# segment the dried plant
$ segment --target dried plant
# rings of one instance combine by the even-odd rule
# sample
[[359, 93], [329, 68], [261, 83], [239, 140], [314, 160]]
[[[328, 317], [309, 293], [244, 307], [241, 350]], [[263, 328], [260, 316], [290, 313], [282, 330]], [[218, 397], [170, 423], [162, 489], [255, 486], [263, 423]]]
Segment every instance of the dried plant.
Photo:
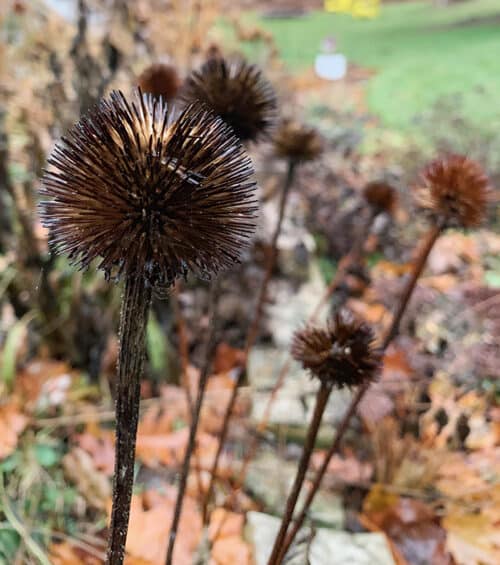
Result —
[[181, 85], [181, 80], [176, 66], [172, 64], [162, 63], [154, 63], [142, 71], [137, 80], [139, 86], [144, 93], [148, 93], [156, 97], [161, 97], [167, 102], [172, 100], [176, 97]]
[[276, 95], [272, 86], [264, 76], [259, 68], [241, 59], [229, 60], [216, 56], [208, 59], [200, 69], [192, 72], [187, 78], [181, 94], [181, 99], [188, 103], [198, 100], [203, 102], [232, 127], [237, 137], [243, 142], [257, 141], [267, 135], [275, 122], [277, 103]]
[[323, 150], [323, 140], [315, 128], [307, 126], [297, 121], [288, 118], [283, 120], [277, 130], [273, 140], [276, 156], [297, 162], [304, 162], [314, 160], [320, 155]]
[[267, 565], [276, 565], [282, 562], [288, 549], [284, 543], [308, 468], [323, 415], [332, 389], [344, 387], [365, 387], [374, 380], [381, 365], [381, 353], [374, 345], [374, 334], [370, 326], [347, 310], [341, 310], [322, 327], [309, 326], [296, 332], [291, 348], [293, 357], [316, 378], [320, 381], [320, 387], [317, 394], [313, 417], [308, 429], [303, 451], [293, 485], [287, 501], [281, 525]]
[[[419, 192], [418, 197], [421, 204], [431, 212], [432, 223], [420, 244], [412, 271], [406, 282], [393, 315], [392, 321], [382, 341], [381, 350], [383, 353], [398, 333], [401, 320], [408, 305], [419, 278], [423, 271], [430, 253], [443, 230], [448, 227], [456, 224], [466, 227], [478, 225], [485, 213], [489, 183], [480, 166], [466, 157], [452, 156], [434, 161], [424, 170], [422, 177], [426, 180], [426, 187]], [[287, 535], [282, 540], [281, 555], [285, 555], [305, 520], [310, 507], [332, 458], [338, 451], [344, 436], [359, 404], [369, 388], [369, 382], [360, 387], [347, 409], [337, 429], [336, 435], [317, 473], [299, 514]]]
[[385, 212], [388, 213], [393, 213], [397, 200], [397, 194], [395, 189], [389, 184], [383, 181], [372, 181], [366, 185], [363, 191], [363, 195], [366, 201], [377, 214]]
[[185, 276], [188, 270], [203, 277], [211, 276], [234, 262], [253, 231], [255, 206], [253, 195], [252, 167], [241, 146], [227, 125], [198, 103], [187, 107], [178, 119], [174, 119], [163, 102], [138, 91], [129, 103], [121, 92], [115, 92], [79, 121], [56, 146], [49, 160], [50, 167], [43, 177], [41, 193], [49, 199], [40, 204], [42, 221], [50, 230], [50, 241], [56, 251], [67, 254], [78, 267], [85, 268], [95, 259], [107, 278], [125, 279], [119, 334], [120, 342], [116, 396], [116, 453], [111, 521], [107, 560], [112, 565], [123, 563], [134, 474], [135, 444], [139, 410], [140, 380], [143, 369], [145, 331], [152, 292], [156, 289], [170, 286], [177, 277]]
[[428, 211], [433, 218], [449, 227], [473, 228], [480, 225], [484, 217], [488, 201], [489, 185], [489, 180], [482, 168], [478, 163], [462, 155], [454, 154], [434, 160], [425, 168], [421, 175], [423, 185], [418, 194], [418, 199], [421, 206]]

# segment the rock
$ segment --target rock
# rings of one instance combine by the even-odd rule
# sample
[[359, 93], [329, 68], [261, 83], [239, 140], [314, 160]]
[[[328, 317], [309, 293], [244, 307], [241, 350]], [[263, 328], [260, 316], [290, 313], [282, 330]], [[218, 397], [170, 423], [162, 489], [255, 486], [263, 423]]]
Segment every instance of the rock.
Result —
[[[316, 531], [309, 548], [307, 542], [302, 545], [304, 553], [308, 552], [309, 561], [310, 565], [395, 565], [394, 561], [384, 535], [377, 533], [366, 533], [352, 534], [345, 532], [338, 532], [319, 527]], [[250, 512], [247, 516], [247, 536], [254, 549], [255, 565], [266, 565], [276, 535], [280, 524], [280, 519], [272, 516], [256, 512]], [[293, 560], [294, 563], [306, 563], [307, 555], [303, 555], [303, 560]]]

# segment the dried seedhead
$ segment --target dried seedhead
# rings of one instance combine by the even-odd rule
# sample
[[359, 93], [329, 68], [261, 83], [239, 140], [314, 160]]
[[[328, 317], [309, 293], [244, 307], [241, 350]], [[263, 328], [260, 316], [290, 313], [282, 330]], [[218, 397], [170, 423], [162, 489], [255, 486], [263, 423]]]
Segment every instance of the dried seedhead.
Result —
[[481, 166], [473, 160], [461, 155], [452, 154], [448, 156], [434, 160], [425, 168], [422, 174], [423, 186], [419, 191], [418, 198], [420, 204], [423, 208], [428, 210], [435, 219], [443, 222], [446, 227], [455, 227], [472, 228], [480, 225], [484, 217], [489, 195], [489, 180]]
[[390, 214], [393, 211], [396, 204], [397, 198], [396, 190], [389, 184], [383, 181], [371, 181], [365, 187], [363, 193], [364, 198], [373, 210], [377, 213], [385, 212]]
[[374, 347], [374, 334], [369, 325], [355, 317], [350, 311], [344, 309], [331, 318], [325, 327], [307, 326], [295, 333], [291, 350], [292, 356], [321, 381], [339, 388], [345, 386], [352, 387], [366, 384], [374, 380], [376, 376], [381, 363], [381, 352]]
[[277, 101], [273, 87], [265, 78], [259, 68], [242, 60], [228, 60], [215, 56], [208, 59], [200, 69], [191, 73], [186, 80], [181, 95], [185, 103], [191, 103], [196, 100], [203, 102], [232, 127], [237, 137], [242, 141], [255, 141], [265, 136], [273, 125], [276, 117]]
[[137, 81], [140, 88], [143, 93], [151, 94], [155, 97], [161, 97], [166, 101], [173, 100], [176, 96], [181, 85], [181, 81], [176, 67], [172, 64], [160, 63], [154, 63], [145, 69], [139, 76]]
[[281, 123], [274, 137], [275, 151], [278, 156], [300, 162], [311, 161], [318, 157], [321, 153], [323, 149], [323, 140], [315, 128], [307, 126], [293, 120], [285, 119]]
[[75, 125], [56, 147], [49, 159], [50, 168], [42, 179], [42, 194], [50, 199], [40, 204], [43, 224], [50, 229], [50, 240], [57, 251], [68, 254], [73, 262], [85, 269], [93, 259], [100, 259], [99, 267], [110, 277], [143, 276], [153, 286], [169, 286], [177, 276], [185, 276], [189, 269], [199, 276], [208, 277], [235, 262], [254, 230], [255, 211], [253, 172], [251, 162], [227, 125], [200, 104], [190, 105], [175, 121], [162, 100], [143, 95], [138, 91], [130, 103], [121, 92], [115, 92]]

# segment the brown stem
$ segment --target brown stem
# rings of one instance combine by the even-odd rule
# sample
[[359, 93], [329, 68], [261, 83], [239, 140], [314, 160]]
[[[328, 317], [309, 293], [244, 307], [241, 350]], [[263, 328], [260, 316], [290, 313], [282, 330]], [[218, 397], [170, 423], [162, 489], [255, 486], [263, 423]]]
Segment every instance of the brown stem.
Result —
[[112, 502], [111, 520], [106, 563], [110, 565], [122, 565], [124, 558], [134, 477], [135, 448], [140, 399], [140, 379], [143, 373], [145, 346], [145, 337], [149, 307], [151, 300], [151, 289], [141, 277], [128, 277], [125, 282], [124, 295], [122, 301], [121, 315], [119, 332], [120, 344], [117, 372], [116, 399], [116, 450]]
[[296, 164], [294, 160], [290, 159], [288, 163], [288, 167], [281, 195], [279, 208], [278, 219], [271, 241], [270, 247], [270, 251], [259, 293], [256, 305], [255, 315], [249, 329], [246, 344], [246, 349], [247, 355], [253, 346], [258, 335], [261, 319], [263, 314], [265, 301], [267, 296], [267, 290], [277, 258], [278, 252], [277, 243], [281, 232], [284, 215], [288, 198], [293, 182], [295, 176]]
[[216, 348], [216, 313], [218, 294], [218, 286], [216, 282], [211, 286], [210, 307], [210, 313], [211, 323], [205, 351], [205, 356], [203, 366], [200, 375], [196, 402], [193, 408], [190, 427], [189, 439], [184, 458], [172, 524], [169, 536], [169, 541], [166, 559], [166, 565], [172, 565], [173, 555], [182, 509], [187, 482], [189, 471], [191, 458], [195, 449], [197, 432], [201, 410], [209, 374]]
[[204, 524], [207, 525], [209, 521], [209, 505], [213, 494], [218, 468], [229, 426], [229, 422], [233, 412], [237, 397], [238, 391], [243, 382], [244, 370], [240, 368], [236, 381], [234, 385], [228, 405], [225, 412], [222, 427], [219, 436], [219, 441], [217, 451], [211, 468], [209, 485], [205, 497], [202, 511]]
[[268, 565], [275, 565], [280, 562], [281, 558], [284, 553], [282, 547], [288, 528], [293, 517], [293, 513], [304, 481], [315, 444], [315, 442], [326, 405], [332, 389], [331, 385], [326, 383], [322, 382], [317, 394], [313, 417], [309, 426], [301, 458], [293, 486], [287, 501], [285, 510], [279, 531], [274, 543]]
[[[283, 545], [283, 555], [285, 555], [303, 524], [332, 458], [338, 451], [351, 420], [370, 385], [365, 385], [357, 391], [351, 402], [338, 427], [336, 435], [310, 488], [300, 513], [291, 528]], [[413, 270], [406, 284], [390, 326], [382, 342], [381, 348], [383, 353], [397, 334], [401, 320], [414, 290], [418, 279], [424, 268], [428, 257], [444, 226], [440, 223], [431, 227], [425, 237], [413, 266]]]
[[208, 508], [215, 484], [218, 466], [227, 434], [230, 419], [232, 415], [236, 401], [239, 389], [243, 383], [246, 375], [246, 364], [249, 352], [253, 346], [257, 337], [264, 308], [268, 285], [270, 281], [277, 257], [277, 243], [281, 231], [286, 205], [295, 174], [296, 164], [294, 160], [290, 159], [288, 163], [288, 167], [281, 195], [279, 209], [278, 220], [271, 241], [271, 248], [259, 293], [254, 317], [247, 335], [245, 350], [245, 367], [240, 370], [225, 413], [223, 423], [219, 437], [219, 442], [217, 452], [212, 466], [210, 480], [208, 490], [204, 500], [203, 511], [204, 524], [207, 524], [208, 518]]

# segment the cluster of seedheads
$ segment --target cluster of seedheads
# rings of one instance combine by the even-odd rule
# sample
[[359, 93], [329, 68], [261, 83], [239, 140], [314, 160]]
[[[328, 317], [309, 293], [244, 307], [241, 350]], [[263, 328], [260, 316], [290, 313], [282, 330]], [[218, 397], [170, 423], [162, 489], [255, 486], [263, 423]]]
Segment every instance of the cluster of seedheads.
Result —
[[[287, 161], [287, 171], [279, 198], [279, 214], [246, 345], [247, 356], [258, 337], [269, 282], [277, 256], [277, 243], [297, 166], [320, 156], [325, 142], [315, 129], [286, 118], [277, 119], [278, 103], [273, 87], [257, 67], [241, 59], [227, 60], [215, 52], [202, 67], [181, 80], [175, 66], [161, 63], [146, 69], [137, 80], [141, 88], [128, 97], [116, 91], [85, 116], [57, 143], [42, 181], [41, 215], [55, 250], [65, 254], [79, 267], [86, 268], [94, 264], [110, 278], [124, 281], [117, 388], [116, 461], [107, 562], [114, 565], [123, 563], [133, 482], [134, 454], [147, 318], [152, 294], [191, 272], [206, 279], [233, 265], [252, 238], [258, 210], [252, 164], [242, 144], [273, 139], [275, 154]], [[316, 404], [296, 476], [268, 565], [280, 564], [302, 524], [330, 460], [337, 450], [360, 401], [380, 370], [385, 349], [395, 335], [417, 279], [441, 230], [451, 226], [476, 227], [483, 218], [488, 197], [488, 181], [478, 164], [465, 157], [452, 155], [431, 163], [424, 171], [417, 195], [432, 221], [386, 335], [378, 339], [370, 325], [347, 310], [339, 310], [324, 325], [312, 324], [338, 282], [335, 278], [307, 325], [295, 332], [290, 355], [319, 382]], [[348, 387], [354, 395], [297, 518], [292, 520], [323, 415], [332, 389]], [[186, 455], [166, 562], [172, 563], [176, 534], [203, 395], [213, 347], [209, 349], [192, 418], [190, 440]], [[363, 193], [371, 213], [367, 231], [376, 215], [394, 211], [396, 191], [384, 181], [368, 183]], [[226, 413], [204, 507], [205, 517], [210, 508], [218, 462], [244, 370], [240, 372]], [[360, 255], [367, 234], [363, 232], [353, 246]], [[171, 100], [178, 100], [179, 111], [172, 110]]]

